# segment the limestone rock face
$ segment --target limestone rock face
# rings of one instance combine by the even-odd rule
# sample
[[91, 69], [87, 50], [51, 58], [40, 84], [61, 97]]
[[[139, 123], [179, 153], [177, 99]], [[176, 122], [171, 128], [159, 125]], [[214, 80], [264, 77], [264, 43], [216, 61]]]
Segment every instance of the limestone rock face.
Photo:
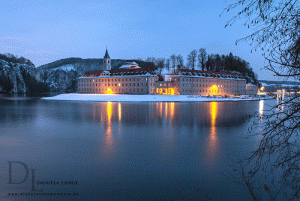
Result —
[[[27, 64], [22, 64], [10, 62], [8, 62], [4, 60], [0, 60], [0, 76], [3, 80], [3, 78], [7, 78], [7, 84], [11, 84], [12, 86], [11, 93], [26, 93], [26, 87], [22, 73], [29, 73], [32, 77], [36, 79], [36, 81], [40, 81], [41, 73], [39, 70], [34, 67]], [[1, 90], [3, 90], [3, 86], [1, 86]]]
[[73, 91], [77, 90], [75, 88], [77, 80], [78, 74], [77, 72], [73, 70], [69, 71], [58, 69], [54, 69], [56, 70], [44, 71], [44, 75], [45, 83], [49, 85], [50, 87], [50, 91], [63, 92], [69, 91]]

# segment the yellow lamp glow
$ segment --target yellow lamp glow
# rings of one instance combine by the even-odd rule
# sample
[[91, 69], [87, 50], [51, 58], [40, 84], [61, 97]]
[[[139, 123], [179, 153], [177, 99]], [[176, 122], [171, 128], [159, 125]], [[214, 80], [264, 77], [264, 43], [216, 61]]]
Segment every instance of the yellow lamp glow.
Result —
[[169, 95], [174, 95], [174, 89], [173, 88], [169, 88]]
[[107, 90], [107, 94], [113, 94], [112, 90], [109, 88]]
[[216, 95], [218, 90], [218, 86], [214, 85], [210, 87], [211, 93], [211, 95]]

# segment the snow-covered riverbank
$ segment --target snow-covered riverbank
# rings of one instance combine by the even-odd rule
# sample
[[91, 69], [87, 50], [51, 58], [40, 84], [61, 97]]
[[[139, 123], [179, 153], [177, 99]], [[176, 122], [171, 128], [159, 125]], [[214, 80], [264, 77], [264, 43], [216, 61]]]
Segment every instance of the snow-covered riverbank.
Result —
[[204, 96], [188, 95], [128, 95], [94, 94], [79, 94], [74, 93], [70, 94], [62, 94], [52, 97], [45, 97], [41, 99], [48, 100], [61, 100], [84, 101], [94, 101], [105, 102], [109, 101], [114, 102], [142, 102], [140, 101], [147, 102], [196, 102], [219, 101], [238, 101], [253, 100], [272, 99], [272, 97], [258, 98], [251, 98], [244, 96], [227, 98], [221, 97]]

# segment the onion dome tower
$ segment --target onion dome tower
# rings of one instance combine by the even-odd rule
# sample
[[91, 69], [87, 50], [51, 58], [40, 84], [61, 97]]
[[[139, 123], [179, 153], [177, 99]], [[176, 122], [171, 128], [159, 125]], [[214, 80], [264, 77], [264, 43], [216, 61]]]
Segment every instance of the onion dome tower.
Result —
[[111, 70], [111, 63], [110, 56], [109, 56], [107, 48], [106, 49], [105, 55], [103, 61], [104, 66], [104, 70]]

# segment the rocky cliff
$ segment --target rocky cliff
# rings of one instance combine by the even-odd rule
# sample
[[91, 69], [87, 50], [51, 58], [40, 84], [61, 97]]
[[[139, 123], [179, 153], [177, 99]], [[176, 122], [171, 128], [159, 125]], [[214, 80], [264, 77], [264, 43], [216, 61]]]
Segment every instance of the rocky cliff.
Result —
[[33, 66], [32, 65], [9, 62], [2, 59], [0, 59], [0, 92], [9, 93], [25, 93], [29, 91], [34, 92], [34, 89], [30, 88], [27, 86], [29, 82], [32, 83], [38, 83], [36, 84], [42, 83], [41, 76], [42, 78], [42, 72]]

